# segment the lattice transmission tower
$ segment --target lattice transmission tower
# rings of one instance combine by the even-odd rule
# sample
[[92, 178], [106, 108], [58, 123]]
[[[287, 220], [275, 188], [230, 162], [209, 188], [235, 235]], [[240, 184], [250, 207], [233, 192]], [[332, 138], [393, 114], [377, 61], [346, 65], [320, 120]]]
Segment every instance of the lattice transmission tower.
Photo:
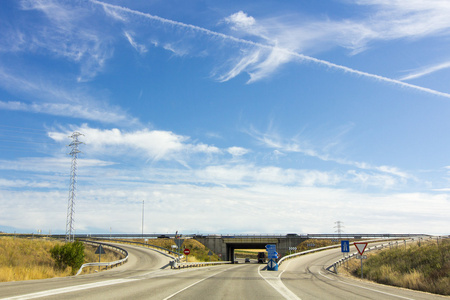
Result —
[[338, 229], [334, 232], [337, 232], [340, 239], [342, 232], [343, 234], [343, 229], [341, 229], [345, 226], [343, 226], [343, 222], [339, 221], [337, 221], [335, 222], [336, 226], [333, 227]]
[[84, 134], [77, 132], [73, 132], [73, 134], [68, 137], [72, 138], [72, 142], [67, 146], [72, 148], [69, 154], [72, 158], [69, 193], [67, 213], [66, 231], [65, 240], [69, 242], [74, 242], [74, 210], [76, 194], [77, 176], [77, 159], [78, 153], [82, 153], [78, 149], [79, 144], [85, 144], [77, 139]]

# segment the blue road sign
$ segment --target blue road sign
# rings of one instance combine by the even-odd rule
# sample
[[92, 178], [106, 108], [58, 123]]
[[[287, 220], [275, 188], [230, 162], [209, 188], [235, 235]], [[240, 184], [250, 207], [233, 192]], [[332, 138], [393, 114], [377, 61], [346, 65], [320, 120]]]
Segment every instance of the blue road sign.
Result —
[[278, 265], [276, 261], [272, 259], [269, 259], [269, 261], [267, 265], [267, 270], [272, 271], [278, 271]]
[[268, 250], [271, 249], [276, 249], [276, 245], [273, 244], [269, 244], [264, 247]]
[[349, 247], [349, 241], [347, 240], [342, 240], [341, 243], [341, 252], [345, 253], [350, 252]]

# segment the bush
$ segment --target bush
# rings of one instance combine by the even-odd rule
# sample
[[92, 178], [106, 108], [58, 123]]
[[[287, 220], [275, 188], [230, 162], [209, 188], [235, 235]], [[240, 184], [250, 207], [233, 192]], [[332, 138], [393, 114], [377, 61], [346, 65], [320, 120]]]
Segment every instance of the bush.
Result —
[[76, 241], [72, 243], [67, 243], [63, 245], [56, 245], [50, 250], [51, 256], [55, 261], [56, 266], [61, 270], [65, 270], [69, 265], [72, 269], [72, 274], [74, 274], [82, 265], [84, 261], [85, 254], [84, 253], [84, 248], [85, 248], [83, 243], [79, 241]]

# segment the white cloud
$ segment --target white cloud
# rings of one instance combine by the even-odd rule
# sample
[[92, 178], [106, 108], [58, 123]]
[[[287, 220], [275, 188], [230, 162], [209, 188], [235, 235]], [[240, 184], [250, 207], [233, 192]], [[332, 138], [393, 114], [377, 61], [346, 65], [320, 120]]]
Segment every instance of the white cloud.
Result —
[[15, 101], [4, 102], [0, 100], [0, 109], [6, 110], [25, 111], [23, 112], [39, 113], [76, 118], [99, 121], [105, 123], [120, 123], [128, 121], [127, 116], [123, 115], [119, 112], [109, 111], [99, 108], [91, 107], [87, 107], [83, 105], [63, 103], [35, 103], [29, 104], [21, 102]]
[[[98, 27], [92, 26], [92, 22], [86, 22], [87, 17], [93, 20], [95, 12], [88, 7], [76, 5], [70, 5], [73, 3], [48, 0], [43, 0], [39, 1], [21, 1], [22, 9], [42, 12], [46, 18], [41, 20], [33, 31], [30, 31], [24, 39], [26, 40], [26, 49], [30, 51], [36, 51], [43, 50], [58, 57], [66, 58], [80, 65], [80, 74], [78, 77], [78, 82], [88, 81], [95, 77], [103, 68], [105, 63], [113, 54], [113, 49], [111, 46], [111, 39], [106, 32], [100, 32]], [[14, 51], [12, 47], [10, 51]]]
[[240, 147], [236, 147], [236, 146], [234, 147], [229, 147], [227, 150], [227, 152], [231, 154], [234, 157], [239, 157], [244, 155], [250, 152], [248, 151], [250, 150]]
[[[145, 233], [162, 233], [179, 231], [185, 233], [286, 233], [291, 232], [304, 233], [333, 232], [334, 220], [343, 220], [347, 232], [387, 233], [385, 232], [448, 234], [444, 229], [449, 228], [449, 198], [447, 194], [408, 193], [384, 195], [373, 195], [350, 192], [342, 189], [292, 186], [283, 186], [275, 184], [256, 184], [243, 188], [197, 186], [186, 184], [168, 184], [164, 185], [147, 183], [140, 186], [115, 185], [108, 188], [98, 187], [80, 187], [77, 194], [75, 217], [75, 226], [77, 233], [106, 232], [112, 227], [113, 232], [137, 233], [141, 231], [142, 200], [145, 200]], [[0, 224], [17, 228], [32, 229], [41, 229], [45, 232], [64, 232], [67, 204], [67, 195], [65, 191], [57, 192], [5, 191], [0, 192]], [[10, 212], [17, 211], [17, 207], [21, 208], [19, 216]], [[93, 215], [92, 211], [103, 211]], [[47, 218], [50, 213], [53, 217]]]
[[124, 34], [127, 39], [134, 49], [140, 53], [141, 54], [143, 54], [147, 52], [147, 47], [146, 49], [145, 45], [138, 44], [133, 38], [133, 34], [130, 32], [124, 31]]
[[0, 85], [11, 92], [19, 95], [23, 98], [33, 99], [32, 103], [21, 102], [17, 101], [0, 101], [0, 109], [23, 111], [35, 113], [41, 113], [99, 121], [105, 123], [135, 125], [139, 123], [137, 119], [132, 117], [128, 114], [118, 107], [110, 106], [101, 101], [97, 95], [92, 95], [87, 91], [76, 86], [72, 87], [68, 87], [61, 84], [55, 86], [55, 84], [32, 74], [14, 74], [13, 72], [0, 67]]
[[[297, 137], [287, 141], [275, 133], [261, 133], [254, 129], [247, 131], [249, 135], [258, 141], [264, 146], [271, 148], [273, 148], [280, 153], [301, 153], [307, 156], [316, 158], [323, 161], [330, 162], [334, 162], [345, 166], [356, 167], [362, 170], [366, 170], [380, 172], [389, 175], [386, 179], [391, 181], [391, 175], [397, 177], [396, 181], [404, 182], [409, 179], [414, 179], [414, 177], [406, 172], [402, 171], [395, 167], [382, 165], [378, 166], [362, 162], [354, 161], [347, 159], [336, 157], [329, 153], [331, 149], [329, 144], [321, 148], [321, 150], [317, 150], [310, 142], [303, 138]], [[336, 144], [337, 142], [333, 140], [332, 144]]]
[[399, 79], [400, 80], [407, 80], [416, 79], [430, 74], [441, 70], [450, 68], [450, 62], [444, 62], [439, 64], [431, 66], [428, 66], [419, 70], [409, 73], [411, 74], [406, 75]]
[[[280, 66], [290, 61], [303, 62], [312, 62], [332, 69], [336, 69], [347, 73], [374, 79], [378, 81], [390, 83], [443, 97], [450, 98], [450, 94], [445, 93], [382, 76], [361, 71], [302, 54], [306, 50], [303, 36], [307, 36], [312, 43], [311, 49], [332, 37], [332, 44], [325, 47], [340, 45], [356, 50], [367, 45], [367, 37], [354, 36], [355, 32], [359, 34], [362, 31], [371, 32], [371, 27], [367, 30], [354, 29], [356, 28], [364, 29], [367, 19], [352, 21], [345, 20], [332, 22], [328, 20], [305, 23], [293, 23], [293, 25], [270, 26], [264, 25], [265, 21], [273, 25], [273, 18], [269, 20], [256, 21], [257, 27], [251, 17], [244, 12], [239, 12], [225, 19], [229, 22], [233, 21], [232, 29], [242, 28], [241, 32], [254, 35], [258, 38], [264, 39], [263, 43], [258, 42], [248, 39], [239, 38], [193, 25], [167, 19], [127, 8], [98, 1], [91, 0], [91, 2], [110, 9], [137, 16], [165, 25], [171, 29], [186, 29], [186, 34], [181, 36], [179, 30], [174, 31], [174, 37], [168, 36], [166, 31], [161, 37], [171, 41], [162, 43], [158, 41], [153, 44], [162, 46], [178, 55], [206, 53], [217, 53], [217, 49], [206, 51], [213, 46], [209, 43], [205, 49], [194, 48], [188, 40], [197, 40], [199, 35], [209, 37], [215, 46], [224, 47], [223, 41], [228, 41], [231, 46], [239, 45], [239, 53], [232, 58], [223, 66], [221, 74], [216, 75], [219, 81], [226, 81], [231, 79], [243, 72], [248, 72], [251, 76], [249, 83], [270, 76]], [[381, 19], [378, 24], [382, 24], [387, 20]], [[261, 33], [268, 30], [267, 36]], [[286, 21], [280, 16], [279, 20]], [[320, 39], [315, 33], [319, 32]], [[180, 47], [174, 48], [178, 43]], [[401, 38], [400, 35], [393, 38]], [[153, 41], [158, 40], [152, 37]]]
[[[199, 153], [208, 154], [219, 154], [221, 150], [214, 146], [207, 145], [200, 143], [195, 143], [189, 142], [190, 137], [178, 135], [170, 131], [154, 130], [145, 129], [128, 132], [122, 131], [116, 128], [103, 130], [89, 127], [85, 125], [80, 128], [72, 129], [80, 132], [85, 135], [81, 140], [86, 143], [87, 151], [93, 154], [103, 153], [112, 156], [119, 156], [125, 154], [145, 157], [147, 159], [156, 160], [174, 160], [186, 166], [185, 158], [186, 160], [190, 155]], [[59, 142], [66, 141], [70, 131], [62, 132], [55, 132], [49, 132], [49, 137]]]

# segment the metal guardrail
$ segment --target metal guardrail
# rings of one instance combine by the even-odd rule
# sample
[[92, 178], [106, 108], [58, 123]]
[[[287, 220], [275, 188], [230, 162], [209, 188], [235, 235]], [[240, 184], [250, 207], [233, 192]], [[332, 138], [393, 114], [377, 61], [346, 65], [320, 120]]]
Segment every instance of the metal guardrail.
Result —
[[311, 253], [325, 250], [329, 249], [336, 248], [340, 247], [340, 245], [333, 245], [329, 246], [318, 248], [313, 249], [300, 252], [289, 255], [283, 257], [278, 261], [278, 265], [279, 265], [286, 260], [299, 256]]
[[[244, 237], [253, 238], [287, 238], [291, 237], [308, 238], [329, 238], [333, 239], [352, 238], [396, 238], [422, 236], [425, 237], [430, 235], [424, 234], [393, 234], [389, 233], [379, 234], [362, 233], [346, 234], [343, 233], [339, 234], [332, 233], [328, 234], [316, 233], [302, 233], [298, 234], [294, 233], [284, 234], [226, 234], [200, 234], [183, 234], [183, 238], [207, 237], [212, 238], [216, 237], [219, 238], [233, 238], [235, 237], [240, 238]], [[132, 238], [174, 238], [176, 234], [160, 234], [122, 233], [117, 234], [105, 233], [103, 234], [76, 234], [73, 236], [77, 239], [91, 239], [96, 238], [109, 239]], [[43, 236], [57, 238], [65, 238], [65, 235], [59, 234], [40, 234], [34, 233], [30, 234], [8, 233], [0, 233], [0, 236], [11, 236], [34, 237]]]
[[117, 261], [100, 263], [87, 263], [82, 265], [78, 271], [75, 276], [79, 275], [84, 267], [97, 266], [106, 266], [106, 268], [111, 267], [111, 268], [115, 266], [120, 265], [124, 263], [128, 260], [128, 253], [125, 249], [118, 247], [117, 246], [104, 243], [86, 240], [78, 240], [80, 241], [88, 244], [97, 245], [102, 245], [102, 247], [106, 248], [110, 248], [120, 252], [121, 253], [125, 255], [125, 258], [122, 259]]
[[[354, 257], [359, 253], [355, 252], [335, 262], [326, 268], [325, 267], [326, 270], [334, 273], [337, 274], [337, 267], [341, 266], [344, 263]], [[379, 250], [386, 248], [398, 247], [399, 246], [399, 242], [398, 240], [394, 242], [389, 241], [388, 243], [374, 246], [373, 247], [369, 247], [363, 252], [367, 252]], [[412, 238], [407, 240], [405, 239], [403, 240], [404, 244], [409, 243], [416, 242], [420, 243], [423, 238], [421, 237], [415, 237], [417, 238]], [[433, 239], [433, 237], [428, 235], [429, 239]], [[438, 242], [440, 237], [437, 237]]]
[[146, 243], [132, 241], [126, 240], [114, 239], [96, 238], [92, 238], [90, 239], [101, 240], [107, 240], [113, 242], [117, 242], [125, 244], [136, 245], [143, 246], [149, 248], [151, 248], [156, 251], [171, 258], [177, 258], [184, 255], [181, 254], [181, 253], [174, 251], [168, 249], [163, 247]]
[[201, 267], [214, 265], [225, 264], [229, 264], [233, 262], [229, 261], [209, 262], [194, 262], [180, 263], [179, 260], [185, 256], [178, 252], [173, 251], [162, 247], [150, 244], [144, 243], [125, 240], [112, 239], [111, 241], [117, 242], [134, 245], [143, 246], [148, 248], [152, 248], [152, 250], [156, 251], [173, 259], [170, 263], [172, 269], [173, 268], [179, 269], [184, 268]]
[[232, 263], [231, 261], [227, 261], [209, 262], [194, 262], [188, 263], [190, 262], [184, 263], [179, 263], [175, 261], [172, 261], [171, 264], [171, 268], [179, 269], [184, 268], [201, 267], [215, 265], [227, 264], [231, 264]]
[[[281, 258], [278, 262], [279, 266], [284, 260], [287, 260], [298, 256], [307, 254], [311, 253], [325, 250], [329, 249], [338, 248], [342, 246], [339, 244], [335, 244], [337, 245], [334, 245], [318, 248], [313, 249], [300, 252], [285, 256]], [[376, 241], [382, 241], [380, 240], [370, 240], [365, 242], [369, 242], [368, 243]]]

